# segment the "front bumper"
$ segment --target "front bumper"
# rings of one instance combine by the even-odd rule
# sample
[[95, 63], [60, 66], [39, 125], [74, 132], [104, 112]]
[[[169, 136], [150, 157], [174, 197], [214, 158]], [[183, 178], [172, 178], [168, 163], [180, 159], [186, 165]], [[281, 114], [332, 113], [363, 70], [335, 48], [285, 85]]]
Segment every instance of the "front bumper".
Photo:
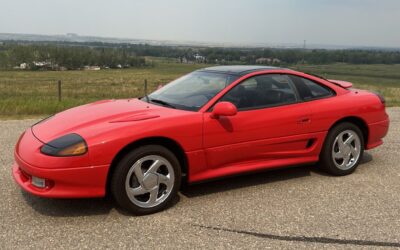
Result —
[[[103, 197], [105, 194], [106, 179], [109, 165], [101, 166], [95, 166], [82, 168], [64, 169], [44, 169], [35, 167], [28, 164], [21, 159], [16, 155], [16, 161], [13, 166], [12, 171], [14, 179], [24, 190], [37, 196], [53, 198], [74, 198], [97, 197]], [[51, 184], [47, 187], [42, 189], [32, 185], [31, 180], [31, 175], [49, 180]]]
[[[62, 158], [45, 156], [38, 151], [40, 145], [34, 138], [30, 130], [28, 130], [21, 138], [17, 145], [14, 153], [15, 161], [12, 168], [12, 173], [15, 180], [24, 190], [38, 196], [53, 198], [74, 198], [101, 197], [105, 195], [106, 189], [106, 183], [109, 165], [77, 167], [77, 166], [69, 167], [65, 166], [72, 157]], [[49, 184], [44, 188], [39, 188], [32, 185], [32, 175], [47, 180]], [[46, 163], [44, 167], [39, 167]], [[28, 162], [25, 158], [30, 160]]]

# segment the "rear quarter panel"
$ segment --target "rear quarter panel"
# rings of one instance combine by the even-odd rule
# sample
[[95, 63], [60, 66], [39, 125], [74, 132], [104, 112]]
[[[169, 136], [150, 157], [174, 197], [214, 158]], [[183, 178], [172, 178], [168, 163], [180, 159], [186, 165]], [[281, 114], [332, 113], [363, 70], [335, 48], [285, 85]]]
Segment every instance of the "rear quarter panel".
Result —
[[[388, 120], [388, 116], [385, 110], [385, 106], [381, 102], [379, 98], [374, 94], [367, 91], [352, 89], [343, 94], [341, 94], [331, 98], [323, 99], [314, 101], [316, 105], [313, 105], [313, 121], [311, 130], [315, 132], [323, 130], [327, 131], [337, 122], [342, 119], [350, 117], [355, 117], [361, 119], [367, 126], [369, 130], [373, 124], [380, 123]], [[380, 133], [380, 136], [379, 140], [387, 133], [384, 131]], [[373, 135], [375, 131], [371, 131], [368, 131], [370, 135]], [[371, 143], [370, 139], [376, 140], [370, 137], [367, 143]]]

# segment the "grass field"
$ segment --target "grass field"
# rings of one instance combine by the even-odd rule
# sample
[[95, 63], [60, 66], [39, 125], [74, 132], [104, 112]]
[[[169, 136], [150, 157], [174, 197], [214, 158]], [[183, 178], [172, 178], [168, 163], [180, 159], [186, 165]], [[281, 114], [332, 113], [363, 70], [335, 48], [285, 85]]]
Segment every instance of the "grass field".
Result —
[[[0, 118], [20, 118], [32, 116], [42, 116], [55, 113], [71, 107], [101, 99], [107, 99], [137, 97], [143, 95], [143, 83], [146, 78], [149, 84], [149, 91], [153, 90], [160, 84], [166, 83], [184, 74], [206, 66], [202, 64], [179, 64], [158, 61], [152, 68], [92, 71], [65, 71], [61, 72], [51, 71], [0, 71]], [[295, 66], [291, 68], [316, 74], [333, 79], [347, 80], [353, 82], [356, 87], [377, 91], [385, 95], [389, 106], [400, 106], [400, 65], [357, 65], [336, 64], [332, 65]], [[62, 101], [58, 102], [56, 82], [62, 80]]]
[[[164, 84], [184, 74], [199, 68], [204, 67], [204, 65], [164, 63], [159, 63], [153, 67], [136, 69], [107, 70], [93, 71], [0, 71], [0, 118], [17, 118], [29, 116], [37, 116], [51, 114], [64, 110], [68, 108], [102, 99], [113, 99], [143, 96], [144, 91], [143, 84], [146, 78], [148, 82], [149, 93], [153, 90], [160, 84]], [[58, 102], [57, 81], [62, 80], [62, 101]]]

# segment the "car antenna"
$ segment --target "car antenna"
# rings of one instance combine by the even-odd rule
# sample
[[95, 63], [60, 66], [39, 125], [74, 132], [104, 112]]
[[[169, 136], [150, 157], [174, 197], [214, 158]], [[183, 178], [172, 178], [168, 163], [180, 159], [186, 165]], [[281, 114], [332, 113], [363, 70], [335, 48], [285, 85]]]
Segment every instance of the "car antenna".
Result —
[[149, 99], [147, 92], [147, 79], [145, 79], [144, 82], [144, 94], [147, 102], [150, 102]]

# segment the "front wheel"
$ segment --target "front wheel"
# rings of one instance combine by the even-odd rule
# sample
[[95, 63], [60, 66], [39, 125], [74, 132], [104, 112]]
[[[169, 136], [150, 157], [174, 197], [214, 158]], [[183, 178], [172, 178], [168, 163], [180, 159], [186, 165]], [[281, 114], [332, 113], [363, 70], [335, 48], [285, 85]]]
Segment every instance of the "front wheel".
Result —
[[364, 150], [364, 142], [363, 135], [359, 127], [351, 123], [345, 122], [337, 125], [329, 132], [325, 141], [320, 157], [323, 169], [332, 174], [340, 176], [349, 174], [355, 171], [361, 160]]
[[137, 148], [126, 155], [117, 165], [111, 181], [111, 191], [116, 201], [121, 207], [134, 214], [139, 215], [154, 213], [162, 210], [168, 206], [176, 196], [180, 186], [181, 180], [181, 172], [179, 162], [173, 153], [164, 147], [157, 145], [148, 145]]

